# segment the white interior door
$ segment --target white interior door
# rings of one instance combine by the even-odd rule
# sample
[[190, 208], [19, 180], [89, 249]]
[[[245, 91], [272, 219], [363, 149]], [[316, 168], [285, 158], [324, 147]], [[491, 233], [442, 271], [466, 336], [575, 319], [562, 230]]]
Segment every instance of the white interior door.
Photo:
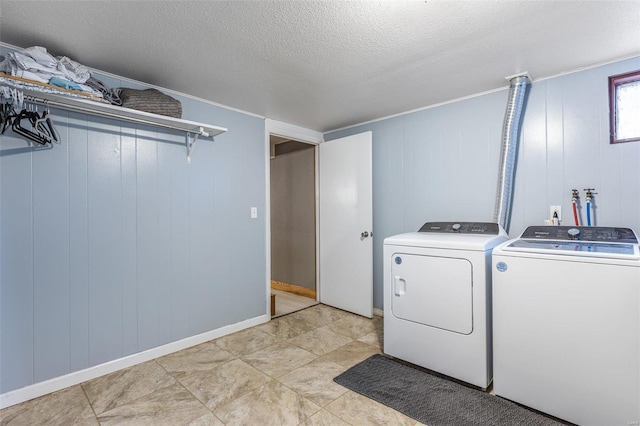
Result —
[[371, 318], [373, 307], [373, 261], [372, 220], [372, 132], [367, 132], [319, 144], [319, 226], [320, 280], [319, 284], [320, 302], [338, 308]]

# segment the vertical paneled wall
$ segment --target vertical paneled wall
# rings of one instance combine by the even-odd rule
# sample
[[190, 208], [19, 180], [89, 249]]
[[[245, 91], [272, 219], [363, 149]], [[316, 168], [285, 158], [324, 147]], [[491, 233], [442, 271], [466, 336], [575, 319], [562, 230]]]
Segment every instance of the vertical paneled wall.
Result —
[[[384, 238], [397, 233], [415, 231], [426, 221], [491, 221], [494, 208], [502, 127], [508, 91], [501, 91], [324, 135], [327, 140], [371, 130], [373, 134], [374, 236], [374, 306], [382, 309], [382, 246]], [[510, 235], [515, 238], [527, 225], [540, 224], [549, 216], [549, 205], [562, 205], [565, 224], [571, 224], [571, 188], [579, 189], [584, 204], [584, 188], [595, 187], [595, 224], [603, 226], [625, 226], [640, 231], [640, 143], [609, 145], [608, 76], [640, 69], [640, 57], [610, 64], [533, 83], [530, 88], [521, 133]], [[582, 220], [586, 220], [584, 208], [580, 212]]]
[[[264, 120], [184, 97], [179, 97], [183, 105], [183, 118], [226, 127], [230, 130], [214, 139], [200, 138], [195, 147], [191, 166], [186, 164], [185, 134], [177, 132], [52, 109], [55, 123], [63, 142], [48, 149], [29, 147], [25, 141], [8, 130], [0, 139], [0, 394], [240, 321], [266, 314], [265, 283], [265, 197]], [[110, 87], [132, 86], [131, 82], [100, 76]], [[250, 219], [250, 206], [258, 207], [259, 219]]]

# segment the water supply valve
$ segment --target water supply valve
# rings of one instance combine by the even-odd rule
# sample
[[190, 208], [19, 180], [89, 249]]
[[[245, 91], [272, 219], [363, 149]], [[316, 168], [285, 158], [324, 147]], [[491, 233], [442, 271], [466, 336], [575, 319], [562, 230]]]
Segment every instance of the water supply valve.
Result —
[[578, 203], [579, 199], [579, 193], [577, 189], [572, 189], [572, 207], [575, 226], [579, 226]]
[[595, 194], [595, 188], [587, 188], [583, 190], [586, 191], [586, 210], [587, 222], [587, 226], [592, 226], [592, 221], [591, 219], [593, 206], [592, 208], [592, 202], [593, 194]]
[[586, 199], [589, 200], [593, 198], [593, 194], [595, 194], [595, 188], [585, 188], [584, 191], [586, 191]]

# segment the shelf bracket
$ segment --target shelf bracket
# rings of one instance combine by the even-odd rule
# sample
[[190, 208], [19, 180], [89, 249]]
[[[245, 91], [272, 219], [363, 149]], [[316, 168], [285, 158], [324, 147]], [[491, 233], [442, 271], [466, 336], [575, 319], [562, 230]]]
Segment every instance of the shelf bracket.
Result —
[[187, 131], [186, 136], [187, 160], [187, 164], [191, 165], [191, 157], [194, 146], [197, 141], [199, 134], [197, 133], [193, 135], [193, 140], [191, 140], [191, 133]]
[[191, 158], [193, 149], [195, 144], [200, 136], [208, 137], [209, 133], [205, 131], [203, 127], [200, 127], [197, 133], [194, 132], [193, 139], [191, 139], [191, 132], [186, 131], [186, 137], [187, 159], [187, 164], [191, 165]]

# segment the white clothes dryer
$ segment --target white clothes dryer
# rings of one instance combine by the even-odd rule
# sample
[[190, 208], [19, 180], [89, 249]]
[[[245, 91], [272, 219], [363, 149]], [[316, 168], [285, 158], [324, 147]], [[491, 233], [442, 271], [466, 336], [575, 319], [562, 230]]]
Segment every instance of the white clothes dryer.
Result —
[[492, 378], [491, 331], [491, 249], [508, 239], [506, 232], [496, 223], [457, 222], [427, 222], [419, 231], [389, 237], [384, 240], [384, 352], [389, 355], [471, 384], [486, 390]]
[[526, 229], [520, 237], [502, 244], [493, 250], [493, 309], [494, 391], [498, 395], [576, 424], [601, 426], [638, 425], [640, 421], [640, 258], [637, 235], [629, 228], [534, 226]]

